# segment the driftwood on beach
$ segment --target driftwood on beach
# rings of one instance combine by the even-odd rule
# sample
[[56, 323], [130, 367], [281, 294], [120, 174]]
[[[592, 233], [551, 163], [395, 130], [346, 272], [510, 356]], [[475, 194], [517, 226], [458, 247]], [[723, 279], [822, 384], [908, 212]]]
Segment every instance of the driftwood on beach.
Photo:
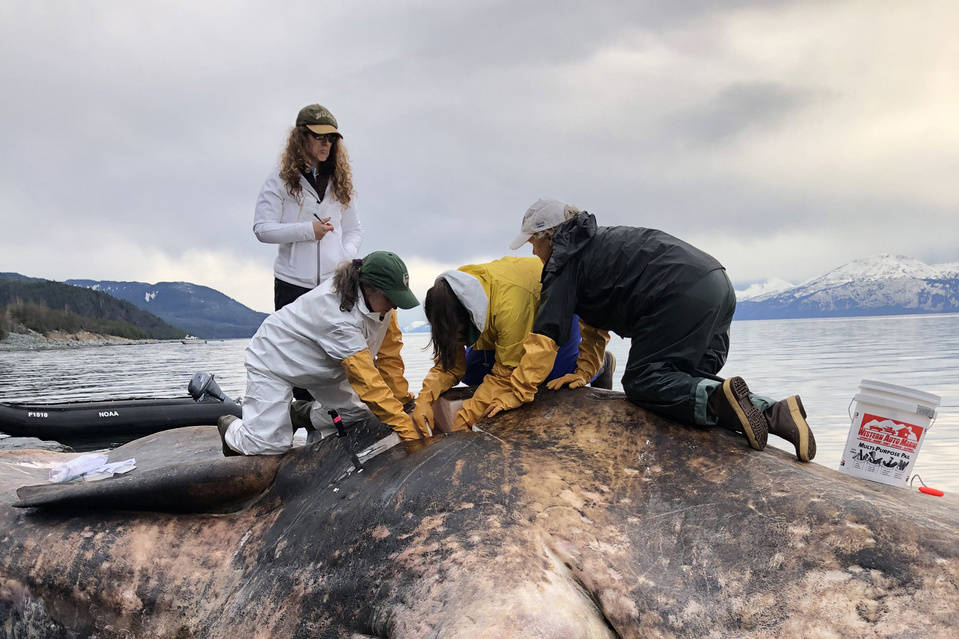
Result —
[[334, 438], [272, 458], [222, 458], [215, 427], [199, 427], [162, 432], [113, 451], [116, 458], [137, 456], [138, 468], [129, 475], [85, 486], [16, 490], [42, 481], [47, 466], [65, 455], [39, 451], [0, 452], [0, 636], [190, 637], [797, 637], [801, 636], [952, 637], [959, 624], [959, 502], [854, 479], [814, 464], [800, 464], [780, 450], [751, 451], [733, 434], [674, 425], [626, 402], [620, 394], [583, 389], [545, 394], [534, 403], [481, 425], [485, 432], [437, 438], [428, 445], [393, 449], [351, 474], [347, 446], [360, 446], [386, 433], [377, 429], [358, 432], [349, 444]]

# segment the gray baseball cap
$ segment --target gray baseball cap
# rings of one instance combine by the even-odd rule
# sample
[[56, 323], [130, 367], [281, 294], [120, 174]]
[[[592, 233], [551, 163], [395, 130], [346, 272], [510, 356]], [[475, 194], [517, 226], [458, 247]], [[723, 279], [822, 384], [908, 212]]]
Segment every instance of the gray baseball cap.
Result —
[[552, 198], [540, 198], [529, 207], [523, 217], [520, 234], [510, 243], [509, 247], [513, 250], [520, 248], [534, 233], [556, 227], [567, 220], [567, 204]]

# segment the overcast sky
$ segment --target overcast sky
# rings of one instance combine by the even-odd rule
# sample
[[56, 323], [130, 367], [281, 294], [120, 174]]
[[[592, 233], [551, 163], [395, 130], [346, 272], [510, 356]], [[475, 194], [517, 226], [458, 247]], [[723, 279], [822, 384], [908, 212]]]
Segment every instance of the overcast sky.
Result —
[[272, 311], [272, 263], [277, 247], [257, 242], [251, 231], [255, 199], [301, 106], [319, 101], [336, 115], [351, 155], [365, 240], [362, 250], [391, 249], [406, 260], [419, 296], [445, 268], [507, 255], [525, 208], [540, 196], [553, 196], [595, 213], [600, 224], [660, 227], [717, 256], [738, 286], [776, 277], [798, 283], [858, 257], [891, 251], [934, 263], [959, 261], [959, 2], [945, 1], [581, 1], [190, 2], [81, 2], [3, 0], [0, 4], [0, 221], [0, 270], [53, 279], [184, 280], [216, 288], [260, 311]]

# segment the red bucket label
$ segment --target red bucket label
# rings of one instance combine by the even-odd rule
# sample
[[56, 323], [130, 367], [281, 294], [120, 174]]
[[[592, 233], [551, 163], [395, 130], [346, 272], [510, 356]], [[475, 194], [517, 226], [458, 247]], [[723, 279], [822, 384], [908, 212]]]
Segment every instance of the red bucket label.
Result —
[[860, 440], [877, 444], [890, 448], [915, 454], [923, 434], [924, 428], [920, 426], [866, 413], [863, 417], [860, 424], [858, 436]]
[[911, 471], [911, 467], [917, 456], [921, 441], [926, 427], [885, 417], [874, 413], [864, 413], [856, 426], [856, 420], [851, 425], [847, 445], [840, 463], [840, 470], [859, 477], [896, 485], [905, 485]]
[[928, 437], [941, 398], [931, 394], [877, 381], [863, 380], [859, 393], [854, 396], [855, 410], [851, 413], [848, 434], [839, 465], [839, 470], [852, 476], [902, 487], [907, 485], [922, 446], [924, 438]]

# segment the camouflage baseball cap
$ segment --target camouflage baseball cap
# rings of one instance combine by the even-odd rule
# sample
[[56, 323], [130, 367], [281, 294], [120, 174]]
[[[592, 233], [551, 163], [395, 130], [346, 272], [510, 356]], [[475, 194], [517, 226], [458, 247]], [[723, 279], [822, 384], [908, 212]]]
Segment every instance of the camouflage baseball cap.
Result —
[[299, 112], [296, 119], [296, 126], [305, 126], [311, 131], [318, 134], [335, 134], [342, 137], [342, 135], [337, 129], [337, 121], [330, 111], [321, 105], [317, 104], [313, 104], [303, 107]]

